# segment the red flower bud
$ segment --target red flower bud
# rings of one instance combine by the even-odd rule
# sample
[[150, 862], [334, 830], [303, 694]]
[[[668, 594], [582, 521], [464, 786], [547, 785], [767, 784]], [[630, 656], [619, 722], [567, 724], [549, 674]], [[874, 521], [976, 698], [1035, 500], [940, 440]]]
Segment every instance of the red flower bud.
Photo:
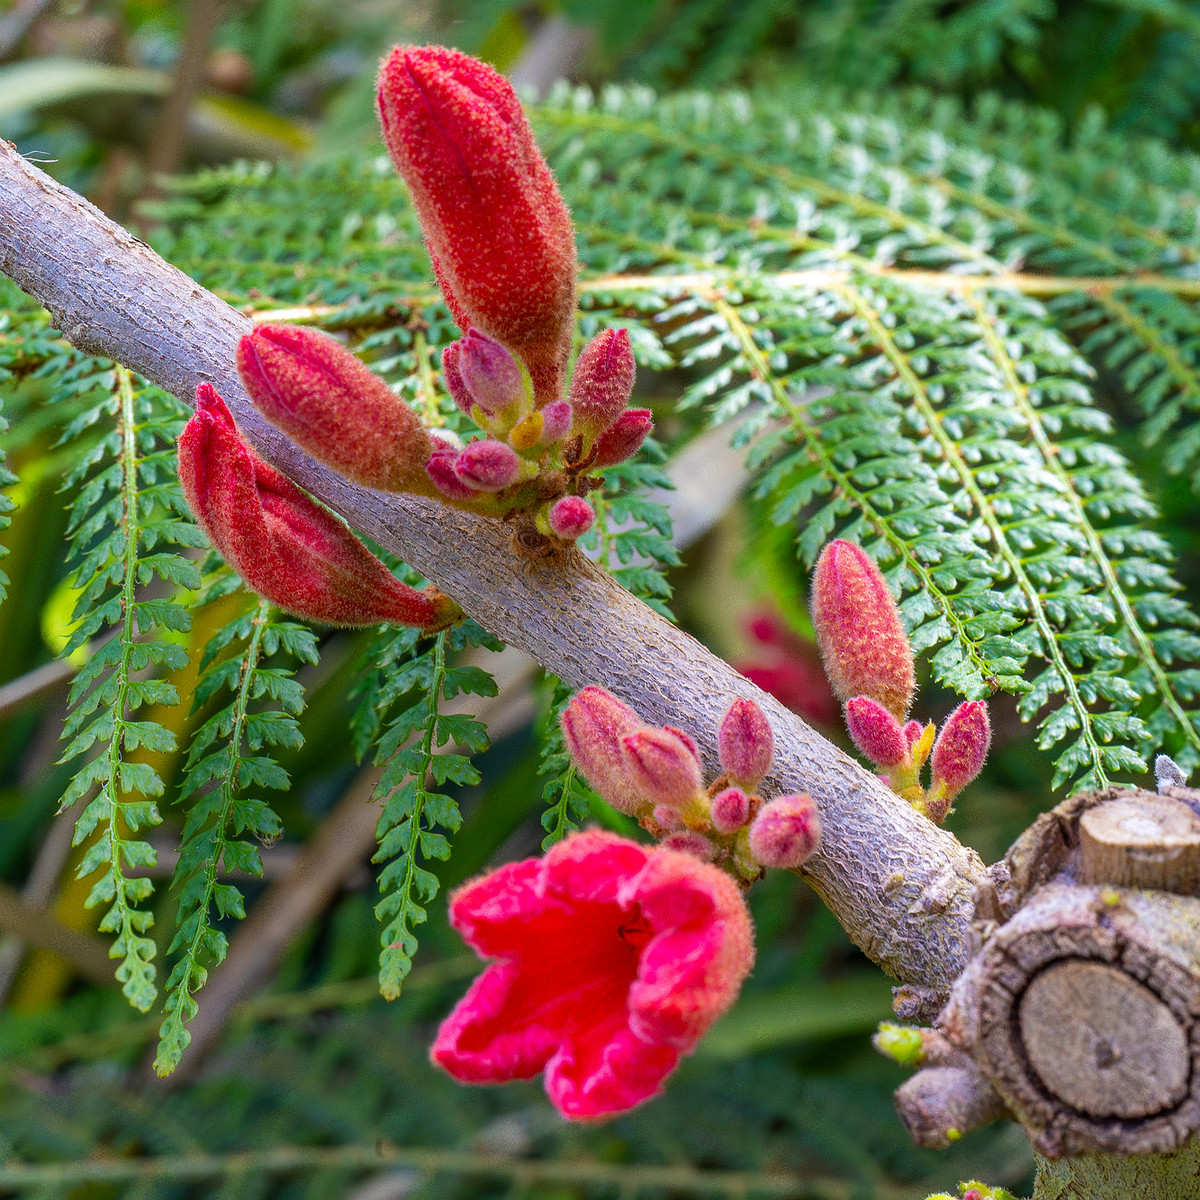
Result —
[[768, 802], [760, 811], [749, 830], [749, 843], [751, 851], [763, 866], [790, 869], [798, 867], [816, 850], [820, 842], [820, 822], [815, 803], [807, 793], [782, 796]]
[[370, 369], [335, 340], [315, 329], [299, 326], [265, 324], [239, 340], [236, 366], [252, 402], [268, 419], [302, 447], [349, 479], [377, 489], [432, 495], [425, 465], [432, 449], [428, 435], [411, 409]]
[[292, 482], [258, 457], [241, 437], [226, 406], [210, 384], [198, 386], [196, 411], [185, 427], [179, 442], [180, 483], [192, 511], [215, 547], [253, 590], [290, 613], [335, 625], [364, 626], [387, 621], [418, 626], [430, 633], [446, 627], [462, 615], [457, 605], [434, 587], [418, 592], [397, 580], [380, 560], [370, 553], [337, 516], [320, 506]]
[[718, 752], [721, 765], [739, 786], [752, 790], [769, 771], [773, 757], [773, 733], [765, 715], [753, 700], [738, 698], [733, 701], [721, 719], [718, 731]]
[[378, 105], [389, 154], [410, 189], [442, 290], [462, 328], [475, 327], [509, 347], [529, 368], [539, 404], [560, 398], [575, 312], [576, 257], [570, 216], [511, 85], [492, 68], [454, 49], [431, 47], [397, 47], [380, 68]]
[[590, 341], [581, 351], [571, 382], [569, 397], [573, 411], [572, 433], [581, 434], [588, 445], [599, 435], [612, 426], [625, 410], [632, 393], [635, 375], [635, 364], [628, 332], [622, 328], [608, 328]]
[[626, 409], [610, 428], [600, 435], [596, 443], [597, 455], [593, 465], [599, 469], [625, 461], [636, 453], [653, 427], [650, 411], [645, 409]]
[[959, 705], [945, 722], [933, 748], [931, 762], [931, 784], [925, 805], [926, 815], [939, 824], [944, 819], [957, 795], [976, 778], [983, 766], [990, 744], [991, 730], [986, 704], [982, 701], [970, 701]]
[[913, 656], [894, 600], [878, 567], [860, 547], [844, 540], [831, 541], [822, 551], [814, 572], [812, 587], [812, 616], [827, 674], [837, 696], [843, 703], [856, 695], [876, 699], [899, 720], [904, 720], [915, 690]]
[[867, 696], [856, 696], [847, 701], [845, 708], [846, 724], [851, 737], [861, 753], [878, 767], [886, 769], [898, 766], [908, 761], [910, 756], [910, 744], [903, 729], [893, 714], [879, 702]]
[[620, 739], [640, 726], [642, 722], [634, 711], [599, 686], [588, 686], [581, 690], [568, 704], [560, 719], [566, 746], [576, 767], [592, 787], [618, 811], [631, 815], [647, 810], [650, 806], [646, 798], [635, 789], [626, 757], [622, 751]]
[[448, 392], [458, 408], [469, 417], [474, 402], [460, 370], [460, 358], [462, 351], [462, 339], [448, 344], [443, 350], [442, 357], [443, 374]]
[[490, 417], [496, 417], [510, 410], [514, 420], [521, 409], [531, 407], [532, 399], [527, 392], [525, 379], [518, 363], [500, 343], [474, 330], [470, 330], [457, 344], [461, 349], [455, 361], [461, 380], [471, 401]]
[[740, 787], [731, 787], [723, 790], [714, 797], [711, 803], [711, 818], [713, 826], [718, 833], [728, 835], [733, 833], [744, 825], [749, 818], [750, 806], [749, 798]]
[[494, 439], [473, 441], [465, 447], [454, 461], [454, 474], [461, 483], [474, 491], [491, 492], [500, 491], [515, 482], [520, 474], [520, 461], [515, 451], [507, 444]]
[[426, 464], [426, 474], [440, 495], [447, 499], [458, 501], [471, 501], [479, 497], [480, 493], [462, 482], [455, 472], [455, 465], [461, 451], [447, 445], [444, 449], [435, 445], [434, 452]]
[[682, 807], [703, 792], [701, 766], [693, 744], [670, 729], [643, 726], [624, 735], [619, 742], [635, 788], [653, 803]]
[[565, 496], [554, 503], [548, 512], [547, 522], [552, 534], [565, 541], [573, 541], [588, 531], [594, 523], [595, 512], [587, 501], [579, 497]]

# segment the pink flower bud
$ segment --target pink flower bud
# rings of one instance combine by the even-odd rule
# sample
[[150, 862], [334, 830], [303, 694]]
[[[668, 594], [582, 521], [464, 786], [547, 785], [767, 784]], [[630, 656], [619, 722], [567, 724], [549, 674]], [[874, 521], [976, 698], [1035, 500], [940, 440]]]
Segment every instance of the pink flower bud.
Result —
[[703, 862], [711, 862], [715, 856], [716, 848], [710, 840], [700, 833], [688, 829], [667, 834], [659, 843], [662, 848], [687, 854]]
[[489, 416], [494, 417], [508, 410], [517, 411], [531, 406], [532, 398], [528, 395], [520, 366], [508, 351], [498, 342], [474, 330], [470, 330], [457, 344], [461, 349], [455, 361], [462, 383], [473, 403]]
[[636, 790], [654, 803], [682, 807], [703, 792], [701, 766], [693, 747], [676, 733], [666, 729], [644, 725], [620, 738], [621, 748]]
[[582, 350], [571, 381], [569, 396], [573, 412], [572, 433], [582, 435], [587, 445], [616, 422], [626, 408], [632, 393], [635, 374], [635, 364], [628, 332], [622, 328], [609, 328], [590, 341]]
[[511, 85], [495, 70], [457, 50], [434, 47], [396, 47], [382, 66], [379, 78], [378, 107], [390, 156], [410, 189], [440, 285], [462, 328], [475, 327], [507, 346], [527, 364], [540, 405], [560, 397], [575, 312], [576, 257], [570, 217]]
[[599, 469], [617, 464], [631, 457], [637, 452], [653, 427], [650, 411], [645, 409], [626, 409], [614, 424], [597, 438], [596, 447], [597, 453], [594, 465]]
[[843, 703], [856, 695], [876, 699], [899, 720], [904, 720], [915, 690], [913, 656], [894, 600], [878, 567], [860, 547], [842, 539], [827, 543], [818, 560], [812, 581], [812, 616], [827, 674], [837, 696]]
[[560, 719], [566, 746], [576, 767], [590, 785], [614, 808], [629, 815], [636, 815], [649, 809], [648, 800], [636, 790], [620, 739], [640, 726], [642, 722], [634, 711], [599, 686], [588, 686], [581, 690], [568, 704]]
[[494, 439], [486, 439], [469, 443], [454, 460], [454, 473], [460, 483], [475, 491], [490, 492], [499, 491], [515, 483], [520, 474], [520, 461], [515, 451], [507, 444]]
[[749, 798], [740, 787], [729, 787], [718, 793], [711, 802], [711, 818], [713, 826], [719, 834], [730, 835], [747, 823], [749, 817], [750, 805]]
[[569, 431], [572, 417], [571, 405], [565, 401], [554, 401], [540, 410], [544, 422], [540, 438], [541, 445], [551, 446], [562, 440]]
[[970, 701], [959, 705], [945, 722], [933, 747], [931, 763], [931, 785], [925, 805], [926, 815], [939, 824], [944, 819], [954, 799], [981, 772], [990, 744], [990, 724], [985, 701]]
[[743, 787], [752, 790], [769, 771], [773, 757], [773, 733], [765, 716], [755, 701], [739, 698], [732, 702], [720, 721], [718, 732], [718, 753], [721, 766], [731, 773], [734, 782]]
[[784, 795], [770, 801], [760, 810], [749, 830], [749, 843], [751, 851], [763, 866], [790, 869], [796, 868], [814, 853], [820, 842], [820, 822], [816, 806], [809, 794]]
[[677, 809], [664, 805], [657, 805], [652, 811], [652, 818], [662, 829], [668, 832], [678, 832], [684, 828], [682, 816]]
[[401, 583], [352, 533], [336, 515], [320, 506], [292, 482], [261, 459], [241, 437], [226, 406], [211, 385], [203, 382], [197, 389], [197, 407], [179, 439], [179, 479], [187, 501], [210, 540], [251, 589], [282, 608], [303, 617], [342, 626], [363, 626], [386, 622], [415, 625], [428, 632], [437, 632], [462, 616], [456, 604], [432, 586], [419, 592]]
[[880, 768], [892, 768], [909, 761], [910, 745], [902, 728], [893, 714], [877, 701], [867, 696], [856, 696], [847, 701], [845, 708], [846, 724], [851, 737], [861, 753]]
[[455, 465], [461, 451], [447, 445], [443, 448], [435, 445], [434, 452], [426, 464], [426, 474], [438, 492], [447, 499], [455, 501], [471, 501], [477, 498], [480, 493], [463, 483], [455, 472]]
[[903, 732], [906, 742], [910, 748], [918, 742], [924, 732], [924, 728], [920, 722], [916, 720], [908, 720], [903, 727]]
[[573, 541], [588, 531], [593, 525], [595, 518], [594, 510], [586, 500], [575, 496], [565, 496], [556, 501], [550, 509], [547, 518], [549, 527], [555, 536], [566, 541]]
[[349, 479], [384, 490], [433, 494], [424, 468], [431, 451], [430, 439], [413, 411], [360, 360], [327, 335], [308, 327], [264, 324], [240, 339], [237, 350], [237, 368], [253, 404], [274, 424], [305, 449]]

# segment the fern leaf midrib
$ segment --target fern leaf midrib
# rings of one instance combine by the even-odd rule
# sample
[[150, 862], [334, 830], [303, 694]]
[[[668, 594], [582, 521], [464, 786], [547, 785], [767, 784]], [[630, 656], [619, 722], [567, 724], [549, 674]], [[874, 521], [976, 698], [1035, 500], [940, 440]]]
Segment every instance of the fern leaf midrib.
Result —
[[1118, 580], [1097, 533], [1087, 516], [1081, 499], [1046, 432], [1039, 415], [1018, 375], [1014, 364], [995, 328], [978, 293], [966, 292], [965, 297], [974, 311], [985, 340], [1002, 371], [1007, 385], [1028, 425], [1046, 468], [1060, 481], [1090, 551], [1093, 563], [1097, 566], [1116, 605], [1141, 661], [1148, 669], [1165, 704], [1177, 720], [1188, 741], [1200, 752], [1200, 736], [1187, 712], [1182, 707], [1160, 663], [1149, 638]]
[[870, 502], [870, 497], [855, 486], [847, 473], [837, 466], [820, 440], [811, 423], [782, 386], [737, 310], [723, 297], [715, 294], [708, 297], [716, 310], [720, 312], [738, 341], [743, 353], [762, 379], [768, 382], [777, 403], [801, 433], [811, 453], [817, 456], [826, 475], [854, 501], [913, 574], [936, 600], [939, 610], [980, 675], [986, 677], [991, 670], [975, 649], [975, 644], [955, 611], [941, 601], [941, 595], [924, 564], [914, 556], [908, 543], [896, 535], [889, 524]]
[[1062, 654], [1052, 626], [1019, 556], [1010, 545], [1003, 526], [997, 519], [955, 443], [943, 429], [936, 409], [920, 379], [866, 297], [849, 283], [841, 290], [844, 298], [864, 320], [882, 351], [910, 392], [931, 436], [935, 439], [946, 462], [953, 467], [963, 489], [970, 498], [981, 520], [992, 536], [996, 550], [1024, 595], [1044, 648], [1046, 658], [1057, 672], [1069, 702], [1079, 718], [1081, 734], [1085, 741], [1099, 788], [1107, 785], [1102, 756], [1091, 727], [1089, 710], [1078, 689], [1075, 678]]
[[112, 709], [121, 730], [109, 740], [108, 750], [109, 832], [109, 862], [115, 891], [114, 904], [119, 905], [121, 921], [120, 938], [129, 956], [131, 943], [140, 936], [132, 924], [128, 882], [122, 865], [121, 850], [126, 840], [121, 833], [125, 805], [120, 799], [120, 769], [125, 748], [123, 727], [128, 701], [131, 670], [130, 658], [136, 637], [135, 610], [139, 539], [137, 515], [137, 434], [132, 383], [129, 371], [118, 365], [115, 369], [118, 386], [121, 451], [123, 522], [126, 530], [121, 595], [122, 616], [120, 657], [116, 669], [118, 686]]

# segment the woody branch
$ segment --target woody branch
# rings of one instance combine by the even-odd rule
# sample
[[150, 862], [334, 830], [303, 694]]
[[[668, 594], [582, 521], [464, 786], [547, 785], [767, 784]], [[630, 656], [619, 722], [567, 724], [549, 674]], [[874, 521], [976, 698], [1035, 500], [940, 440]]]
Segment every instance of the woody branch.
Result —
[[113, 358], [190, 404], [201, 381], [219, 390], [249, 440], [267, 460], [438, 585], [493, 635], [526, 651], [573, 687], [598, 683], [626, 701], [648, 722], [684, 726], [694, 732], [707, 767], [717, 773], [716, 731], [721, 713], [734, 696], [752, 696], [768, 715], [776, 737], [776, 766], [764, 786], [766, 793], [808, 791], [820, 806], [824, 835], [820, 849], [801, 871], [866, 955], [903, 982], [943, 990], [964, 967], [972, 891], [983, 870], [978, 856], [922, 816], [787, 709], [629, 594], [573, 549], [531, 562], [518, 555], [501, 523], [418, 497], [387, 495], [349, 483], [298, 449], [252, 409], [234, 366], [237, 342], [253, 322], [169, 264], [87, 202], [27, 163], [9, 143], [0, 147], [0, 270], [46, 307], [69, 341], [88, 353]]

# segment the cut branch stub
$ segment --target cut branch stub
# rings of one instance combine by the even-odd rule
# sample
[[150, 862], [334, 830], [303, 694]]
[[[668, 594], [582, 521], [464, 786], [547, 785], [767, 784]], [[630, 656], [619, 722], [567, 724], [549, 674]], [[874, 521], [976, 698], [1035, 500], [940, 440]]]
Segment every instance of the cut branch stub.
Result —
[[[938, 1025], [948, 1039], [967, 1053], [1029, 1133], [1036, 1149], [1049, 1158], [1086, 1153], [1146, 1154], [1172, 1152], [1200, 1127], [1200, 899], [1162, 890], [1114, 886], [1114, 875], [1185, 885], [1190, 868], [1187, 849], [1194, 834], [1186, 804], [1132, 789], [1112, 789], [1073, 798], [1040, 818], [1009, 852], [1012, 883], [999, 894], [980, 895], [977, 953], [955, 985]], [[1092, 881], [1080, 883], [1086, 855]], [[1153, 829], [1161, 830], [1161, 846], [1153, 843]]]
[[1200, 817], [1184, 803], [1171, 797], [1145, 795], [1137, 799], [1114, 799], [1087, 810], [1080, 819], [1080, 878], [1085, 883], [1157, 889], [1191, 896], [1200, 891]]

